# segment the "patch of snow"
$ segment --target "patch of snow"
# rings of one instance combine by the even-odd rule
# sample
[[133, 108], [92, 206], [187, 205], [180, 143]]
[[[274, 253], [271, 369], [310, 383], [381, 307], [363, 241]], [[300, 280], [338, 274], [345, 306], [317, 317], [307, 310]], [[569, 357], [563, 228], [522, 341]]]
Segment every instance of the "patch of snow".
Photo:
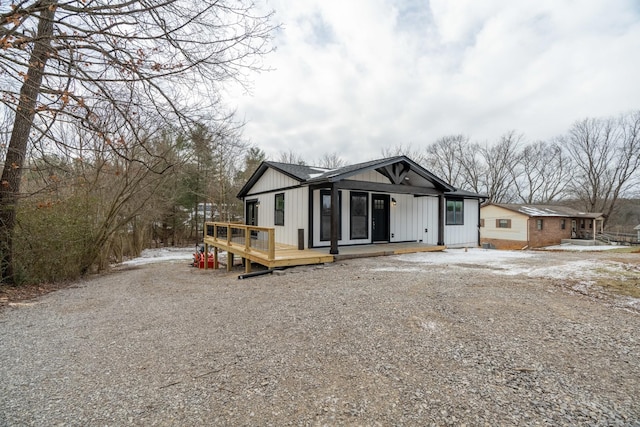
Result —
[[565, 245], [548, 246], [550, 247], [540, 248], [543, 250], [555, 250], [578, 251], [604, 251], [614, 249], [620, 249], [622, 246], [609, 245], [605, 245], [583, 246], [579, 245], [563, 244]]
[[176, 248], [172, 247], [151, 249], [144, 249], [139, 257], [122, 262], [122, 265], [140, 265], [171, 261], [186, 261], [188, 262], [193, 260], [193, 255], [197, 249], [193, 246], [185, 248]]
[[507, 260], [526, 259], [538, 256], [532, 252], [516, 251], [509, 251], [473, 248], [469, 249], [447, 249], [441, 252], [425, 252], [402, 255], [398, 257], [401, 261], [418, 263], [435, 265], [440, 264], [495, 264]]

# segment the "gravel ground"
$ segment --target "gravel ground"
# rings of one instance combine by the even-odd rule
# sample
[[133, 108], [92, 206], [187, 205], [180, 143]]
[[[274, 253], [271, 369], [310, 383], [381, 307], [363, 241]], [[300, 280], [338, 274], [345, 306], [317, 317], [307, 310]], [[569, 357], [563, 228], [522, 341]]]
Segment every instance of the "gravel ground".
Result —
[[[564, 279], [502, 274], [499, 267], [480, 264], [419, 264], [405, 256], [349, 260], [323, 266], [300, 267], [248, 280], [237, 280], [238, 272], [196, 270], [179, 261], [127, 267], [44, 296], [0, 309], [0, 425], [73, 426], [190, 425], [551, 425], [640, 426], [640, 313], [618, 299], [572, 291], [577, 284]], [[598, 261], [611, 254], [541, 253], [514, 261], [521, 266], [552, 265], [588, 257]], [[639, 254], [621, 254], [617, 260], [637, 266]]]

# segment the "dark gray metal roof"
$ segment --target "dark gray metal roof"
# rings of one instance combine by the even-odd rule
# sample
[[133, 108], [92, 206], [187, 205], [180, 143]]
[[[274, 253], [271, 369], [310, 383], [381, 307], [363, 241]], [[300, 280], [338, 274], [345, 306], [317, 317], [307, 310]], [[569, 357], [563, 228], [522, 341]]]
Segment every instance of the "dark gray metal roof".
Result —
[[298, 181], [301, 185], [331, 183], [345, 180], [355, 175], [374, 170], [390, 178], [396, 178], [396, 184], [405, 182], [403, 178], [410, 172], [411, 178], [405, 177], [410, 185], [416, 185], [412, 181], [416, 180], [420, 185], [438, 189], [447, 195], [482, 199], [484, 196], [470, 192], [459, 190], [444, 181], [404, 155], [374, 160], [332, 169], [328, 169], [312, 166], [266, 161], [262, 163], [239, 192], [237, 197], [241, 198], [247, 195], [251, 189], [268, 168], [272, 168]]

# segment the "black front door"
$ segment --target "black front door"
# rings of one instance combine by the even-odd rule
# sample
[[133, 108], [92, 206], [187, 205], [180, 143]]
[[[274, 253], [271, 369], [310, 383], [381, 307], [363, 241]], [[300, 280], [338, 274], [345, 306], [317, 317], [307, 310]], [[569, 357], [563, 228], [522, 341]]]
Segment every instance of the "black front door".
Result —
[[246, 212], [245, 221], [246, 225], [251, 225], [256, 226], [258, 225], [257, 221], [258, 217], [258, 205], [257, 200], [250, 200], [246, 202]]
[[372, 242], [387, 242], [390, 240], [389, 235], [390, 212], [389, 208], [390, 202], [390, 196], [382, 194], [372, 194]]

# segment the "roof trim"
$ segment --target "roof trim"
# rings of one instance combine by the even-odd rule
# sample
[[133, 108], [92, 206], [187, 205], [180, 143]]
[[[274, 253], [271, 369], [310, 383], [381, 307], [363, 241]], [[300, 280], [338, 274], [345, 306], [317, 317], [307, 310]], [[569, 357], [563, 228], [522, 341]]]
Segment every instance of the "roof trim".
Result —
[[291, 173], [280, 168], [277, 163], [268, 161], [263, 161], [243, 186], [238, 193], [236, 197], [240, 199], [248, 195], [249, 191], [257, 182], [264, 174], [269, 168], [271, 168], [301, 183], [305, 181], [297, 176]]

